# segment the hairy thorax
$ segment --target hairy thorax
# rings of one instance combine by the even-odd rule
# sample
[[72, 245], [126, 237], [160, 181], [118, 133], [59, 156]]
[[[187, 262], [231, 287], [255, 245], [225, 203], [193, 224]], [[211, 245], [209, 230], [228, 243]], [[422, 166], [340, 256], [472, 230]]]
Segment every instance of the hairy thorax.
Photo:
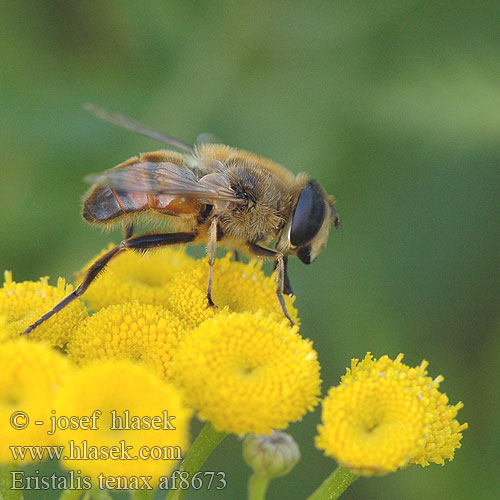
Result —
[[224, 233], [231, 237], [238, 238], [253, 242], [268, 241], [274, 238], [283, 227], [290, 213], [292, 197], [289, 187], [279, 177], [268, 171], [263, 171], [262, 166], [238, 159], [229, 164], [228, 175], [232, 187], [238, 195], [247, 200], [247, 204], [241, 205], [234, 204], [230, 206], [219, 215], [220, 224]]

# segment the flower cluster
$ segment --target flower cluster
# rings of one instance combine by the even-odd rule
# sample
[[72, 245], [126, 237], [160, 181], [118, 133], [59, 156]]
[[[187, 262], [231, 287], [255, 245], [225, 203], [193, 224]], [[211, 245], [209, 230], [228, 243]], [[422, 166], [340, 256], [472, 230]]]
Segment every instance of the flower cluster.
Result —
[[[206, 259], [194, 260], [181, 249], [164, 249], [142, 255], [128, 251], [112, 261], [101, 276], [91, 285], [83, 298], [89, 305], [90, 315], [82, 301], [78, 300], [35, 330], [32, 338], [43, 337], [55, 346], [63, 346], [72, 364], [84, 370], [103, 362], [129, 360], [146, 366], [165, 382], [171, 383], [183, 391], [185, 399], [201, 418], [211, 421], [217, 430], [239, 434], [250, 432], [269, 433], [299, 419], [317, 404], [320, 391], [319, 363], [310, 341], [300, 337], [297, 325], [292, 329], [284, 317], [276, 295], [274, 277], [265, 275], [260, 261], [234, 262], [229, 254], [218, 260], [215, 265], [213, 298], [218, 308], [207, 307], [208, 264]], [[46, 277], [37, 282], [13, 283], [10, 274], [6, 272], [6, 279], [0, 300], [0, 335], [5, 328], [18, 334], [72, 290], [60, 278], [57, 287], [51, 287]], [[291, 315], [298, 323], [299, 319], [292, 296], [284, 298]], [[249, 282], [252, 286], [252, 294], [248, 293]], [[92, 262], [105, 253], [105, 248]], [[83, 271], [78, 274], [80, 281], [84, 275]]]
[[[142, 255], [127, 252], [114, 259], [85, 294], [35, 329], [28, 341], [17, 336], [74, 289], [61, 278], [51, 287], [46, 277], [34, 282], [15, 283], [8, 271], [0, 294], [0, 412], [0, 463], [31, 461], [29, 456], [14, 458], [8, 444], [55, 444], [64, 447], [66, 457], [68, 444], [84, 442], [95, 450], [109, 450], [123, 442], [134, 448], [179, 449], [179, 457], [110, 460], [99, 455], [93, 459], [60, 460], [63, 467], [77, 469], [95, 479], [101, 473], [114, 476], [150, 476], [156, 479], [170, 472], [189, 446], [189, 425], [192, 414], [209, 422], [206, 433], [214, 432], [218, 440], [227, 433], [246, 435], [246, 457], [255, 467], [253, 487], [289, 471], [300, 457], [297, 445], [280, 432], [318, 405], [320, 394], [320, 366], [311, 341], [299, 335], [299, 320], [293, 297], [285, 297], [286, 306], [296, 325], [291, 327], [277, 300], [274, 277], [265, 275], [260, 261], [234, 262], [229, 254], [215, 262], [213, 299], [218, 308], [207, 306], [208, 261], [191, 259], [184, 251], [167, 249]], [[375, 359], [368, 353], [362, 361], [354, 359], [338, 387], [332, 387], [323, 401], [322, 420], [315, 444], [353, 476], [383, 474], [414, 464], [427, 465], [452, 460], [467, 426], [455, 420], [462, 403], [451, 405], [439, 388], [443, 377], [429, 378], [425, 361], [415, 368], [402, 364], [402, 353], [393, 360], [386, 356]], [[20, 408], [34, 420], [48, 421], [51, 415], [92, 415], [97, 409], [101, 414], [100, 426], [92, 432], [73, 427], [48, 435], [46, 426], [31, 426], [25, 433], [14, 432], [8, 416]], [[175, 428], [163, 433], [148, 427], [110, 431], [112, 415], [160, 415], [166, 410], [175, 417]]]

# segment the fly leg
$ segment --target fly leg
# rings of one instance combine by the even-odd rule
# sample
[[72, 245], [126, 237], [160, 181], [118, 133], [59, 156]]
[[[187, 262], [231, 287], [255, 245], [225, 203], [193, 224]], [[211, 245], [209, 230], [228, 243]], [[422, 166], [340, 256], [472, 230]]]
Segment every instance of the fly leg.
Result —
[[286, 257], [280, 252], [264, 247], [252, 242], [247, 242], [248, 247], [253, 254], [262, 257], [271, 257], [275, 259], [275, 268], [277, 272], [276, 277], [276, 285], [277, 283], [276, 294], [285, 317], [290, 321], [291, 327], [295, 324], [293, 320], [290, 316], [287, 310], [283, 295], [285, 289], [286, 279]]
[[[284, 286], [283, 293], [290, 296], [294, 294], [293, 293], [290, 282], [288, 274], [288, 256], [285, 255], [283, 258], [284, 264]], [[276, 270], [277, 266], [277, 261], [275, 261], [274, 265], [273, 270]]]
[[218, 222], [216, 218], [213, 218], [210, 224], [208, 232], [208, 239], [207, 252], [209, 259], [209, 274], [208, 281], [207, 298], [209, 306], [214, 308], [218, 307], [214, 303], [212, 299], [213, 275], [213, 269], [215, 261], [216, 250], [217, 242], [217, 224]]
[[33, 330], [48, 319], [85, 293], [90, 285], [105, 268], [108, 263], [115, 257], [126, 250], [135, 250], [140, 252], [144, 252], [152, 248], [170, 245], [187, 243], [195, 239], [197, 233], [180, 232], [182, 233], [149, 234], [138, 236], [123, 240], [122, 242], [114, 247], [96, 261], [87, 271], [85, 277], [79, 286], [71, 293], [63, 299], [50, 310], [34, 323], [27, 328], [23, 333], [27, 335]]

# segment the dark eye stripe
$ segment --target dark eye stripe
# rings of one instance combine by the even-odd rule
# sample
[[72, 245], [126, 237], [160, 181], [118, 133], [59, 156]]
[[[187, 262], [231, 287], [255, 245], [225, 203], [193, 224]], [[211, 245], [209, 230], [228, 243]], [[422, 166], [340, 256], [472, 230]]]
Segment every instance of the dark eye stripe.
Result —
[[297, 255], [302, 262], [306, 264], [310, 264], [311, 262], [311, 253], [310, 255], [311, 250], [309, 246], [303, 246], [298, 249], [297, 254]]
[[290, 242], [295, 246], [300, 246], [304, 245], [310, 241], [315, 237], [322, 225], [325, 217], [326, 211], [325, 203], [322, 195], [317, 186], [316, 181], [310, 181], [303, 189], [299, 196], [293, 216], [290, 234]]

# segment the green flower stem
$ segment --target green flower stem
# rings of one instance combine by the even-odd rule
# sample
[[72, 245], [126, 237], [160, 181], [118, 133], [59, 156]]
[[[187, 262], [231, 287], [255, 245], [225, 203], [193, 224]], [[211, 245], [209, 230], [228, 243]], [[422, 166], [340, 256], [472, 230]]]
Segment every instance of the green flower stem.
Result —
[[153, 500], [155, 494], [155, 490], [131, 490], [129, 491], [131, 500]]
[[14, 490], [10, 489], [12, 485], [11, 471], [17, 471], [18, 469], [17, 465], [7, 464], [0, 464], [0, 500], [23, 500], [22, 490]]
[[265, 500], [266, 493], [271, 479], [267, 476], [252, 474], [249, 479], [248, 486], [248, 500]]
[[59, 497], [59, 500], [78, 500], [82, 496], [83, 492], [82, 490], [74, 489], [68, 489], [63, 491]]
[[[210, 422], [206, 422], [204, 426], [193, 443], [188, 452], [179, 469], [179, 472], [187, 472], [190, 478], [199, 470], [208, 457], [227, 435], [227, 433], [215, 430]], [[177, 475], [177, 489], [170, 490], [166, 496], [166, 500], [179, 500], [183, 498], [187, 490], [179, 488], [179, 479]]]
[[110, 493], [106, 490], [100, 489], [96, 487], [92, 488], [92, 492], [91, 496], [92, 500], [113, 500], [113, 498]]
[[340, 466], [338, 466], [329, 477], [327, 477], [323, 483], [306, 500], [336, 500], [359, 476], [348, 469]]

